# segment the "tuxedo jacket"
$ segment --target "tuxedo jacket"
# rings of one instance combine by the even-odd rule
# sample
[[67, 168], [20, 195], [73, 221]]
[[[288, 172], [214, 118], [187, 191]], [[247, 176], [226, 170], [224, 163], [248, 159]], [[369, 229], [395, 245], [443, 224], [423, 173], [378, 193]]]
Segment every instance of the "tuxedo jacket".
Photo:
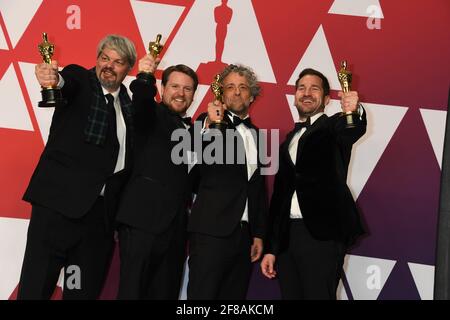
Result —
[[279, 157], [279, 169], [275, 178], [273, 193], [270, 206], [270, 216], [271, 226], [267, 248], [268, 253], [278, 254], [288, 246], [291, 202], [293, 193], [296, 192], [304, 222], [307, 229], [316, 240], [334, 240], [342, 242], [348, 245], [353, 243], [356, 237], [362, 234], [363, 230], [355, 203], [351, 193], [346, 183], [348, 167], [351, 155], [352, 146], [366, 131], [366, 113], [364, 112], [361, 118], [355, 121], [356, 127], [345, 129], [346, 119], [337, 114], [331, 117], [324, 114], [317, 119], [303, 134], [299, 140], [295, 166], [289, 154], [289, 145], [295, 133], [291, 130], [284, 143], [280, 146]]
[[[188, 231], [206, 234], [218, 237], [229, 236], [240, 222], [248, 198], [248, 214], [250, 230], [253, 237], [264, 238], [268, 209], [265, 184], [265, 177], [261, 175], [261, 164], [258, 160], [258, 166], [249, 181], [248, 176], [246, 163], [236, 163], [236, 157], [234, 163], [226, 164], [227, 153], [232, 144], [235, 157], [238, 153], [245, 155], [244, 143], [239, 133], [235, 132], [237, 139], [228, 139], [224, 138], [221, 146], [223, 150], [223, 163], [208, 164], [203, 161], [195, 166], [191, 173], [195, 177], [191, 179], [195, 182], [197, 195], [191, 210], [188, 226]], [[252, 125], [255, 133], [255, 143], [258, 149], [259, 134], [257, 128]], [[197, 121], [203, 121], [206, 117], [206, 112], [198, 117]], [[210, 144], [204, 142], [204, 151]], [[231, 123], [228, 128], [237, 130]]]
[[179, 115], [173, 112], [165, 105], [156, 103], [154, 98], [156, 94], [155, 78], [149, 75], [141, 77], [139, 77], [131, 83], [130, 88], [133, 94], [133, 100], [132, 105], [134, 109], [134, 143], [133, 164], [130, 178], [123, 191], [117, 216], [117, 221], [154, 234], [160, 234], [166, 230], [178, 214], [186, 214], [186, 209], [188, 193], [188, 166], [186, 162], [177, 165], [171, 158], [173, 148], [178, 144], [178, 140], [171, 142], [171, 137], [174, 130], [179, 129], [189, 134]]
[[[101, 145], [92, 144], [86, 142], [84, 131], [89, 117], [94, 94], [90, 80], [90, 71], [78, 65], [69, 65], [60, 72], [65, 82], [62, 88], [62, 95], [67, 101], [66, 105], [55, 108], [51, 124], [48, 140], [25, 193], [23, 199], [33, 204], [35, 203], [54, 210], [70, 218], [79, 218], [85, 215], [95, 202], [105, 184], [109, 187], [120, 183], [115, 179], [122, 174], [113, 176], [119, 149], [116, 132], [108, 127], [105, 143]], [[130, 146], [127, 131], [127, 152]], [[125, 86], [121, 85], [121, 90], [126, 90]], [[111, 116], [107, 121], [113, 121]], [[101, 103], [106, 103], [103, 98]], [[128, 158], [125, 165], [129, 163]]]

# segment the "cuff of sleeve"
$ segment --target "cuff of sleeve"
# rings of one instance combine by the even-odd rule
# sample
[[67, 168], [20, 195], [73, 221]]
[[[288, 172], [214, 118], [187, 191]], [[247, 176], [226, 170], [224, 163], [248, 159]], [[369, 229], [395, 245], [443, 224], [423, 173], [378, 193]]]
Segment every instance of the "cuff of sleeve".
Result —
[[208, 132], [208, 128], [206, 128], [207, 118], [206, 116], [205, 119], [203, 121], [203, 126], [201, 131], [200, 132], [202, 135]]
[[136, 79], [137, 79], [144, 82], [152, 83], [156, 83], [156, 79], [154, 75], [152, 73], [140, 72], [139, 72], [136, 77]]
[[57, 83], [57, 88], [61, 89], [64, 85], [65, 82], [61, 74], [58, 74], [59, 78], [58, 85]]
[[360, 117], [360, 120], [362, 120], [362, 117], [364, 113], [364, 109], [362, 104], [360, 103], [358, 103], [358, 111], [357, 111]]

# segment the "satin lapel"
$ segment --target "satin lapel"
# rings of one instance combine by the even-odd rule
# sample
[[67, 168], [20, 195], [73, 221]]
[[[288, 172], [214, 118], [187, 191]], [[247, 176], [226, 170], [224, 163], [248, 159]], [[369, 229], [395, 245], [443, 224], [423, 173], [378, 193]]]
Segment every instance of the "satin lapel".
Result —
[[327, 118], [329, 118], [324, 114], [318, 118], [303, 134], [300, 138], [298, 144], [297, 154], [296, 163], [299, 163], [299, 158], [302, 149], [309, 136], [319, 129], [324, 125]]
[[289, 146], [296, 132], [292, 131], [288, 133], [286, 138], [281, 147], [281, 152], [280, 157], [281, 157], [285, 158], [287, 163], [292, 167], [296, 167], [295, 166], [290, 156], [289, 151]]
[[[231, 121], [228, 116], [228, 123], [227, 130], [234, 130], [234, 134], [235, 133], [238, 140], [236, 145], [235, 146], [236, 141], [232, 141], [231, 143], [233, 143], [234, 147], [235, 156], [234, 161], [238, 160], [237, 159], [237, 152], [239, 152], [239, 146], [241, 145], [243, 149], [244, 154], [245, 162], [244, 164], [238, 164], [236, 163], [235, 165], [239, 166], [242, 177], [245, 177], [246, 181], [248, 178], [247, 168], [246, 161], [247, 161], [245, 152], [244, 141], [241, 135], [237, 130], [237, 128], [233, 125], [232, 121]], [[226, 132], [225, 134], [224, 143], [225, 153], [226, 153], [227, 146], [226, 137]], [[226, 160], [225, 158], [224, 161]]]
[[[255, 143], [257, 152], [257, 167], [250, 179], [249, 181], [252, 181], [257, 178], [260, 174], [260, 170], [263, 165], [260, 160], [260, 152], [262, 151], [267, 154], [267, 150], [266, 146], [267, 140], [265, 135], [261, 140], [260, 139], [261, 133], [258, 128], [253, 125], [249, 128]], [[261, 146], [260, 141], [265, 146], [263, 147]], [[247, 171], [247, 167], [246, 165], [246, 169]]]

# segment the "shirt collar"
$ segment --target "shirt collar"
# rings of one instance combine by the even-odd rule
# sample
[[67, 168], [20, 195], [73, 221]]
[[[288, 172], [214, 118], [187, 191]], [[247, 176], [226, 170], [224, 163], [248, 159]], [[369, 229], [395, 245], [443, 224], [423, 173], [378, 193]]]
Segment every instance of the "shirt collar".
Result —
[[310, 117], [310, 124], [312, 125], [318, 118], [324, 114], [324, 112], [320, 112]]
[[109, 93], [114, 97], [114, 101], [118, 101], [117, 100], [120, 90], [120, 88], [117, 90], [113, 92], [110, 92], [102, 86], [103, 94], [104, 95], [109, 94]]
[[[229, 118], [232, 120], [233, 116], [240, 117], [231, 111], [227, 110]], [[243, 120], [249, 117], [249, 114], [248, 114], [241, 120]]]

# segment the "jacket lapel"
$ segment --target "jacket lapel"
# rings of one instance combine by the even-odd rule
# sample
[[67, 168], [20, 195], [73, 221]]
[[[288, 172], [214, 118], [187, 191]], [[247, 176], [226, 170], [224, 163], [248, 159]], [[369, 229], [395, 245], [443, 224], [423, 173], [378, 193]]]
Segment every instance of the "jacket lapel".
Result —
[[299, 160], [303, 147], [309, 136], [321, 128], [324, 124], [327, 118], [329, 118], [324, 114], [318, 118], [303, 134], [300, 138], [298, 144], [298, 146], [296, 158], [296, 163], [299, 163]]
[[281, 154], [280, 156], [285, 158], [286, 161], [293, 169], [295, 166], [290, 156], [289, 151], [289, 146], [295, 134], [294, 130], [290, 131], [292, 132], [289, 132], [286, 138], [284, 143], [282, 145], [281, 150]]
[[[260, 139], [261, 131], [260, 133], [259, 129], [252, 124], [250, 130], [251, 128], [251, 133], [255, 143], [257, 152], [256, 158], [257, 156], [257, 167], [255, 171], [253, 173], [249, 180], [251, 182], [257, 178], [260, 174], [260, 170], [263, 165], [260, 160], [260, 151], [267, 152], [266, 147], [266, 142], [267, 140], [265, 136], [263, 139]], [[247, 166], [245, 166], [246, 171], [247, 173]], [[263, 148], [261, 144], [264, 144], [264, 148]]]

